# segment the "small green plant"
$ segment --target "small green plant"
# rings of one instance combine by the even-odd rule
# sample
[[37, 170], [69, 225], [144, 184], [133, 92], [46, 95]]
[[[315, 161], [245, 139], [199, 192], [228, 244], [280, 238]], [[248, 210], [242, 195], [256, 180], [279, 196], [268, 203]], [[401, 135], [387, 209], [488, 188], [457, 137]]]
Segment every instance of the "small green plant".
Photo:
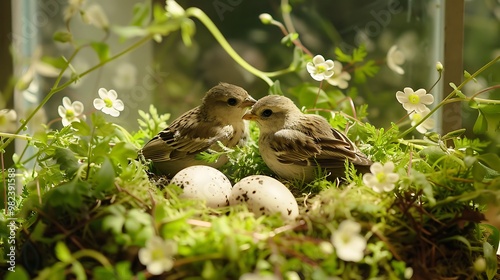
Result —
[[[36, 152], [32, 155], [22, 152], [14, 156], [15, 165], [2, 173], [6, 197], [4, 212], [0, 213], [0, 254], [6, 279], [151, 279], [312, 279], [427, 279], [433, 278], [494, 279], [497, 273], [496, 253], [500, 237], [499, 230], [483, 222], [485, 206], [498, 204], [500, 193], [500, 157], [488, 150], [490, 143], [484, 138], [467, 139], [461, 129], [444, 135], [429, 131], [433, 128], [431, 116], [442, 106], [451, 102], [465, 102], [480, 113], [474, 131], [494, 135], [498, 126], [497, 100], [477, 97], [481, 93], [499, 86], [488, 88], [471, 97], [462, 94], [461, 88], [499, 61], [499, 56], [473, 74], [466, 73], [464, 82], [459, 85], [452, 84], [449, 95], [438, 104], [428, 92], [432, 90], [406, 88], [395, 95], [403, 121], [393, 122], [386, 128], [379, 128], [366, 122], [368, 105], [356, 105], [357, 87], [376, 75], [381, 67], [367, 57], [367, 49], [362, 45], [348, 54], [337, 48], [334, 61], [313, 54], [300, 42], [298, 34], [266, 14], [260, 17], [264, 23], [277, 26], [284, 32], [283, 43], [295, 48], [289, 68], [273, 72], [263, 72], [250, 65], [237, 54], [202, 10], [192, 7], [185, 9], [172, 0], [166, 0], [166, 6], [137, 3], [131, 24], [127, 26], [111, 26], [104, 21], [92, 21], [107, 33], [113, 32], [125, 38], [140, 37], [122, 52], [111, 55], [105, 41], [77, 45], [69, 29], [54, 35], [55, 40], [74, 46], [74, 53], [60, 64], [60, 74], [40, 105], [13, 133], [0, 132], [2, 152], [15, 139], [26, 141]], [[373, 161], [371, 172], [361, 176], [347, 163], [345, 181], [329, 182], [322, 173], [311, 183], [284, 181], [299, 202], [300, 216], [294, 221], [285, 221], [278, 215], [256, 217], [243, 205], [211, 209], [198, 201], [179, 198], [180, 188], [150, 180], [149, 168], [137, 155], [144, 143], [167, 125], [170, 114], [161, 115], [152, 104], [147, 112], [140, 111], [136, 131], [131, 132], [107, 119], [105, 115], [118, 117], [125, 107], [117, 92], [100, 88], [94, 102], [95, 110], [86, 119], [83, 103], [64, 97], [59, 108], [63, 129], [53, 129], [48, 125], [34, 135], [20, 135], [38, 110], [64, 88], [86, 75], [151, 40], [158, 41], [176, 31], [180, 31], [185, 44], [190, 45], [196, 25], [192, 18], [200, 21], [233, 59], [245, 69], [267, 83], [271, 94], [284, 94], [278, 77], [290, 73], [309, 72], [302, 82], [288, 88], [286, 94], [294, 97], [305, 112], [322, 114], [336, 128], [346, 132]], [[220, 170], [234, 183], [247, 176], [256, 174], [273, 175], [260, 156], [258, 148], [258, 129], [251, 123], [249, 145], [232, 150], [222, 147], [222, 152], [201, 154], [201, 158], [210, 161], [225, 153], [230, 161]], [[91, 47], [101, 60], [98, 64], [81, 73], [74, 72], [69, 80], [60, 85], [64, 73], [81, 50]], [[79, 13], [78, 1], [69, 1], [66, 22]], [[22, 195], [11, 194], [10, 185], [14, 180], [23, 184]], [[284, 19], [289, 17], [290, 9], [282, 9]], [[8, 112], [1, 111], [0, 119], [10, 117]], [[441, 73], [444, 67], [438, 63], [437, 71]], [[426, 107], [435, 102], [434, 109]]]

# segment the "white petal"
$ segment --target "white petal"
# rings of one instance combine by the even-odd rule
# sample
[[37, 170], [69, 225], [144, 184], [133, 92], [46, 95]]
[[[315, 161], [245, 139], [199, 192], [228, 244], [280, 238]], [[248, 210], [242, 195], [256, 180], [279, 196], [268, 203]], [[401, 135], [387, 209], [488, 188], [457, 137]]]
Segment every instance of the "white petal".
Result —
[[120, 100], [118, 100], [118, 99], [114, 101], [113, 104], [113, 108], [114, 108], [119, 111], [123, 111], [124, 107], [124, 103]]
[[60, 117], [65, 118], [66, 116], [66, 108], [61, 105], [59, 105], [58, 108], [58, 113]]
[[381, 163], [380, 162], [376, 162], [374, 163], [370, 166], [370, 170], [372, 174], [376, 174], [380, 172], [383, 172], [383, 167]]
[[319, 81], [323, 81], [324, 79], [324, 75], [311, 73], [311, 76], [314, 80]]
[[75, 115], [79, 116], [78, 115], [82, 114], [84, 110], [84, 106], [82, 102], [78, 101], [74, 101], [76, 102], [73, 102], [72, 106], [74, 110], [75, 114]]
[[390, 174], [386, 174], [386, 180], [391, 183], [396, 183], [399, 179], [399, 175], [396, 173], [388, 173]]
[[323, 56], [321, 55], [316, 55], [313, 59], [312, 61], [315, 65], [325, 62], [325, 60]]
[[114, 101], [117, 99], [117, 95], [118, 96], [116, 91], [114, 90], [109, 90], [108, 93], [108, 98], [113, 101]]
[[403, 91], [399, 91], [396, 93], [396, 97], [399, 103], [403, 104], [409, 102], [409, 100], [405, 93], [401, 92]]
[[108, 91], [104, 88], [100, 88], [98, 91], [98, 95], [99, 95], [101, 99], [104, 99], [108, 97]]
[[419, 96], [423, 96], [426, 95], [427, 91], [426, 93], [426, 90], [421, 88], [422, 89], [419, 89], [413, 93]]
[[97, 99], [94, 99], [93, 103], [94, 107], [98, 110], [100, 110], [104, 108], [105, 108], [106, 105], [104, 101], [101, 99], [95, 98]]
[[147, 267], [148, 272], [149, 272], [154, 275], [158, 275], [164, 272], [163, 266], [162, 266], [160, 262], [156, 261], [155, 261], [148, 264]]
[[138, 255], [139, 259], [142, 264], [146, 265], [152, 261], [152, 258], [151, 253], [148, 248], [141, 248], [138, 253]]
[[405, 94], [409, 95], [414, 93], [413, 89], [409, 87], [405, 87], [403, 90]]
[[62, 124], [64, 127], [68, 126], [71, 122], [66, 118], [62, 118]]
[[66, 108], [71, 108], [71, 101], [69, 97], [63, 97], [62, 102], [63, 106]]
[[312, 64], [314, 63], [309, 62], [306, 64], [306, 68], [308, 72], [308, 73], [313, 74], [311, 73], [316, 73], [316, 67]]
[[428, 105], [432, 104], [434, 101], [434, 96], [430, 94], [426, 94], [420, 97], [421, 104], [422, 103]]
[[325, 63], [327, 67], [328, 70], [332, 70], [333, 71], [334, 66], [334, 62], [331, 60], [326, 60]]
[[394, 170], [394, 166], [395, 167], [393, 162], [391, 161], [384, 163], [384, 168], [383, 168], [385, 173], [390, 173]]

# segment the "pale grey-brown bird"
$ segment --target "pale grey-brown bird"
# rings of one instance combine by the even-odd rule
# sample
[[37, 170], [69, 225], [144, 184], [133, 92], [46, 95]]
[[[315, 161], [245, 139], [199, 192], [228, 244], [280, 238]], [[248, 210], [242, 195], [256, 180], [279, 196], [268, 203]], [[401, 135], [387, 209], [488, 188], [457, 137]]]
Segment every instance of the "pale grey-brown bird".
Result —
[[160, 132], [145, 145], [140, 152], [145, 158], [152, 161], [157, 173], [169, 176], [173, 176], [184, 168], [195, 165], [207, 165], [218, 168], [227, 162], [227, 157], [222, 156], [215, 162], [211, 163], [195, 158], [200, 153], [210, 149], [220, 150], [219, 142], [227, 147], [233, 147], [237, 145], [243, 145], [248, 137], [247, 123], [241, 118], [245, 113], [256, 101], [247, 91], [238, 86], [226, 83], [220, 83], [209, 90], [205, 95], [200, 106], [193, 108], [176, 119], [166, 128]]
[[259, 151], [266, 165], [275, 173], [281, 177], [290, 180], [301, 180], [307, 182], [314, 180], [319, 169], [318, 167], [330, 173], [329, 179], [345, 176], [345, 161], [352, 163], [360, 173], [368, 172], [372, 161], [358, 149], [352, 141], [339, 131], [331, 127], [327, 120], [319, 115], [302, 113], [292, 100], [284, 96], [270, 95], [260, 99], [243, 118], [247, 120], [252, 120], [256, 122], [260, 130], [259, 143]]

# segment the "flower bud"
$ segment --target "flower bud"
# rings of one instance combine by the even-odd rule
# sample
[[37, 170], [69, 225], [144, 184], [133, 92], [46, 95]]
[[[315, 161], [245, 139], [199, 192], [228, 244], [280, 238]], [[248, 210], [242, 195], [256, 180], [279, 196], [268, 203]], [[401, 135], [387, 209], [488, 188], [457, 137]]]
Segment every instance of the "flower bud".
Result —
[[268, 13], [264, 13], [259, 15], [259, 18], [263, 24], [271, 24], [272, 20], [273, 22], [273, 17], [269, 14]]
[[438, 61], [436, 64], [436, 69], [438, 72], [442, 72], [444, 68], [442, 63]]

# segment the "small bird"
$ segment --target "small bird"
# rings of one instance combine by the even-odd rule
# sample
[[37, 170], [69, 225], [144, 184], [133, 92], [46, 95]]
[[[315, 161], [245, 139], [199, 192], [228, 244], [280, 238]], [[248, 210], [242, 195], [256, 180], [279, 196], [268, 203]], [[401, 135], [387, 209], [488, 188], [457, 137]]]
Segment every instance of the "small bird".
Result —
[[319, 168], [327, 170], [330, 174], [327, 179], [333, 179], [344, 176], [345, 161], [351, 162], [356, 168], [358, 172], [364, 173], [369, 172], [369, 168], [372, 163], [344, 134], [332, 128], [326, 119], [318, 115], [302, 113], [296, 105], [287, 97], [275, 95], [269, 95], [258, 100], [249, 113], [244, 114], [243, 119], [256, 121], [260, 131], [259, 142], [259, 150], [264, 161], [271, 170], [282, 178], [290, 180], [301, 180], [308, 182], [313, 181]]
[[176, 119], [166, 128], [160, 132], [145, 145], [140, 152], [145, 158], [152, 161], [157, 173], [169, 176], [173, 176], [180, 170], [193, 165], [207, 165], [218, 168], [228, 161], [227, 157], [222, 156], [214, 163], [196, 159], [196, 155], [209, 149], [220, 150], [218, 142], [227, 147], [231, 147], [244, 144], [248, 138], [248, 131], [246, 122], [241, 118], [249, 108], [257, 101], [249, 95], [247, 91], [238, 86], [226, 83], [220, 83], [208, 91], [202, 100], [202, 104], [188, 111]]

